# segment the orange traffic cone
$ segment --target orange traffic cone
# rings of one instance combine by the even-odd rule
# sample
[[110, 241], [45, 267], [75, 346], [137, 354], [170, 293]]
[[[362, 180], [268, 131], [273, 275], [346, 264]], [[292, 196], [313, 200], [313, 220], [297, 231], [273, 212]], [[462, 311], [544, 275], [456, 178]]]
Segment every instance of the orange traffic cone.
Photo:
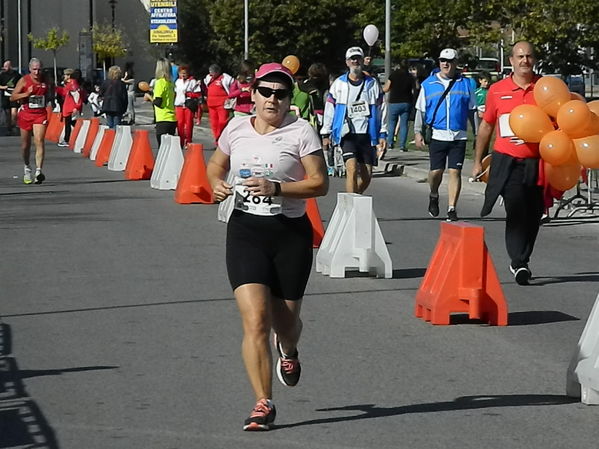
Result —
[[206, 170], [206, 166], [203, 153], [203, 145], [194, 143], [188, 145], [183, 166], [181, 172], [177, 185], [174, 198], [176, 203], [183, 204], [199, 203], [208, 204], [213, 204], [212, 194], [212, 190], [207, 177]]
[[90, 125], [82, 151], [82, 156], [88, 158], [90, 157], [91, 150], [95, 139], [99, 129], [100, 124], [100, 120], [97, 118], [90, 118]]
[[313, 248], [319, 248], [324, 236], [325, 231], [323, 226], [321, 217], [319, 211], [317, 200], [314, 198], [309, 198], [306, 202], [306, 212], [310, 221], [312, 225], [313, 233]]
[[68, 149], [74, 150], [76, 140], [79, 133], [81, 129], [83, 123], [83, 119], [78, 119], [75, 121], [75, 125], [71, 133], [71, 135], [68, 143], [69, 145]]
[[129, 180], [141, 180], [150, 179], [154, 168], [154, 158], [150, 144], [148, 130], [136, 130], [134, 136], [129, 156], [125, 170], [125, 178]]
[[446, 325], [450, 323], [450, 313], [468, 313], [470, 319], [479, 319], [492, 325], [507, 326], [507, 305], [491, 258], [484, 240], [484, 228], [463, 222], [456, 223], [442, 223], [440, 237], [421, 285], [416, 295], [415, 316], [433, 324]]
[[108, 163], [109, 158], [116, 134], [116, 131], [113, 129], [105, 129], [104, 133], [96, 155], [95, 164], [96, 166], [100, 167]]

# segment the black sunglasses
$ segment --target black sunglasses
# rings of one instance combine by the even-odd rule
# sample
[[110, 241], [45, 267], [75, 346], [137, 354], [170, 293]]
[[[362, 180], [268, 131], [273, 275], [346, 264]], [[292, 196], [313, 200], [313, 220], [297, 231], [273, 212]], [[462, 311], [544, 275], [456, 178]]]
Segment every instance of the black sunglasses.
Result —
[[354, 55], [347, 59], [354, 61], [356, 61], [362, 59], [362, 57], [358, 55]]
[[273, 94], [278, 100], [282, 100], [286, 98], [290, 95], [290, 91], [286, 89], [273, 89], [263, 86], [259, 86], [255, 89], [265, 98], [270, 98]]
[[456, 60], [455, 59], [439, 58], [439, 62], [445, 63], [443, 62], [452, 63]]

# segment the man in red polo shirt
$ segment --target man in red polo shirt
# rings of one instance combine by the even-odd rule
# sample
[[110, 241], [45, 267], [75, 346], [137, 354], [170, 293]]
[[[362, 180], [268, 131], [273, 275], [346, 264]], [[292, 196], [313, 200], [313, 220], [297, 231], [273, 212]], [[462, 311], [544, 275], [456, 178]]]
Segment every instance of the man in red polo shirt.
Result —
[[489, 214], [499, 196], [503, 196], [506, 213], [506, 223], [505, 236], [507, 252], [511, 260], [510, 269], [519, 285], [527, 285], [532, 275], [528, 265], [539, 229], [543, 208], [542, 186], [538, 186], [539, 164], [539, 144], [525, 142], [515, 136], [509, 125], [509, 115], [514, 108], [521, 104], [535, 104], [533, 89], [535, 83], [540, 77], [534, 73], [533, 68], [536, 62], [534, 49], [530, 43], [522, 41], [515, 44], [512, 49], [510, 60], [513, 70], [511, 76], [492, 85], [488, 92], [485, 110], [476, 141], [476, 150], [472, 175], [475, 179], [482, 171], [481, 160], [487, 152], [492, 133], [497, 126], [492, 162], [485, 194], [485, 200], [481, 213], [483, 217]]

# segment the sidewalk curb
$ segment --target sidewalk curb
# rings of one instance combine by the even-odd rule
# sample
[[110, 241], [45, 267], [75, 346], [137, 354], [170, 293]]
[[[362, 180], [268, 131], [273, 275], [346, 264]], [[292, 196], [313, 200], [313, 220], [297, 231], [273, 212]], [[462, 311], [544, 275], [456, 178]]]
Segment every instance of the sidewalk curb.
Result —
[[[373, 173], [381, 173], [389, 175], [403, 176], [418, 180], [418, 182], [426, 183], [429, 171], [428, 153], [420, 151], [410, 151], [402, 153], [393, 152], [394, 154], [388, 154], [384, 160], [380, 161], [377, 167], [374, 167]], [[486, 187], [486, 183], [480, 182], [469, 182], [473, 162], [470, 160], [465, 160], [462, 172], [462, 191], [469, 191], [484, 194]], [[443, 182], [447, 183], [448, 176], [447, 171], [444, 174], [444, 178]]]

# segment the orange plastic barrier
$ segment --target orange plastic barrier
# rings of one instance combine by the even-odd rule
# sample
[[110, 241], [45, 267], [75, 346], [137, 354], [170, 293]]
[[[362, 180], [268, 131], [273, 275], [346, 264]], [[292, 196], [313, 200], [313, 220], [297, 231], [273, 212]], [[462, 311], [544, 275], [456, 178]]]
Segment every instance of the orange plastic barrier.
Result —
[[182, 204], [200, 203], [209, 204], [213, 203], [212, 195], [213, 193], [207, 177], [206, 168], [203, 152], [203, 146], [200, 144], [188, 144], [185, 156], [184, 162], [174, 195], [175, 202]]
[[71, 133], [71, 135], [68, 143], [69, 145], [68, 149], [74, 150], [76, 140], [81, 128], [83, 123], [83, 119], [80, 118], [75, 121], [75, 125]]
[[117, 132], [113, 129], [106, 129], [103, 134], [102, 139], [98, 148], [98, 151], [96, 155], [95, 164], [96, 166], [101, 167], [109, 162], [110, 155], [114, 140]]
[[441, 224], [441, 234], [421, 285], [416, 295], [415, 316], [435, 324], [446, 325], [450, 323], [450, 313], [468, 313], [470, 319], [479, 319], [492, 325], [507, 326], [507, 304], [491, 258], [484, 240], [484, 228], [462, 222]]
[[143, 180], [150, 179], [153, 171], [155, 162], [150, 143], [148, 132], [148, 130], [136, 130], [133, 139], [133, 141], [124, 174], [126, 179], [131, 180]]
[[95, 139], [99, 129], [100, 124], [100, 120], [97, 118], [90, 118], [90, 125], [82, 151], [82, 156], [88, 158], [90, 157], [91, 150]]
[[319, 211], [317, 200], [314, 198], [309, 198], [306, 202], [306, 212], [310, 221], [312, 225], [313, 233], [313, 248], [319, 248], [324, 236], [325, 231]]
[[46, 130], [45, 139], [51, 142], [57, 143], [59, 141], [60, 135], [64, 126], [64, 123], [61, 119], [61, 114], [56, 112], [52, 112], [48, 114], [48, 124]]

